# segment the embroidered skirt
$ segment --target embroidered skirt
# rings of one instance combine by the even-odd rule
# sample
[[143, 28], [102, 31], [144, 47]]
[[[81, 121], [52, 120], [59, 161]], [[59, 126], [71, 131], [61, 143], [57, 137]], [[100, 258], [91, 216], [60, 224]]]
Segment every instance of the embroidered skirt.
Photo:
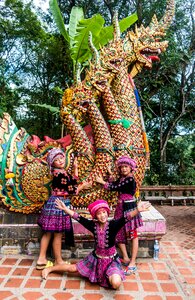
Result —
[[[116, 242], [126, 244], [127, 242], [127, 237], [129, 237], [131, 236], [131, 232], [135, 231], [138, 228], [144, 225], [143, 224], [143, 223], [140, 212], [137, 215], [128, 222], [125, 225], [117, 234], [116, 238]], [[124, 215], [124, 213], [131, 211], [133, 211], [137, 206], [136, 200], [130, 195], [128, 194], [122, 194], [120, 195], [119, 196], [119, 200], [116, 207], [114, 218], [117, 219], [118, 219]]]
[[71, 217], [69, 215], [65, 214], [65, 212], [57, 208], [55, 202], [56, 198], [58, 198], [64, 202], [66, 206], [70, 206], [70, 200], [68, 199], [64, 199], [64, 197], [54, 196], [52, 195], [43, 206], [42, 210], [37, 222], [40, 227], [41, 227], [43, 231], [48, 232], [55, 232], [59, 233], [61, 232], [65, 233], [65, 244], [69, 246], [74, 246], [74, 242], [73, 229]]
[[121, 278], [123, 281], [125, 278], [124, 272], [123, 270], [118, 255], [114, 258], [98, 258], [95, 254], [94, 252], [91, 252], [87, 257], [77, 263], [77, 269], [80, 274], [84, 277], [88, 278], [90, 282], [94, 283], [98, 283], [100, 286], [107, 287], [112, 287], [109, 283], [109, 277], [114, 274], [118, 274]]

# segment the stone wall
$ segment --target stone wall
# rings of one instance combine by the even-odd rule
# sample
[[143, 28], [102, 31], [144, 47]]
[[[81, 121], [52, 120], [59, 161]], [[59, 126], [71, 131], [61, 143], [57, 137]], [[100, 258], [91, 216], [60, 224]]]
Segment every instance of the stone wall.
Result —
[[[0, 242], [1, 254], [4, 255], [22, 253], [30, 255], [34, 255], [39, 253], [40, 240], [41, 236], [41, 230], [37, 224], [38, 214], [32, 214], [28, 215], [9, 211], [4, 208], [0, 208]], [[159, 239], [166, 233], [166, 228], [165, 219], [152, 206], [150, 212], [144, 212], [142, 216], [145, 225], [138, 230], [139, 240], [139, 250], [138, 257], [149, 257], [153, 255], [153, 251], [154, 239]], [[73, 220], [74, 233], [75, 239], [75, 246], [70, 249], [67, 249], [63, 241], [63, 256], [66, 258], [79, 258], [83, 257], [93, 249], [93, 237], [90, 232], [85, 229], [77, 222]], [[52, 256], [51, 246], [47, 254]], [[128, 248], [130, 253], [130, 241], [128, 241]], [[112, 211], [112, 216], [115, 211]]]

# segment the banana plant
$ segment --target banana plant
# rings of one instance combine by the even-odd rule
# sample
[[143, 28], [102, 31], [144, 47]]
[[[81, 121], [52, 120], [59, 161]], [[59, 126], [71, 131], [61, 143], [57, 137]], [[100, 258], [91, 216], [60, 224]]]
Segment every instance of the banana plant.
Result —
[[[67, 29], [64, 23], [62, 14], [58, 5], [57, 0], [50, 0], [49, 3], [50, 9], [53, 15], [54, 20], [58, 29], [60, 33], [64, 38], [68, 46], [73, 64], [73, 74], [76, 79], [76, 71], [79, 64], [81, 69], [86, 66], [88, 61], [91, 57], [91, 51], [88, 45], [89, 32], [91, 32], [93, 39], [93, 43], [98, 51], [102, 46], [107, 44], [113, 37], [113, 25], [104, 27], [105, 21], [103, 17], [99, 14], [96, 14], [88, 19], [84, 18], [83, 8], [75, 6], [72, 8]], [[123, 32], [133, 24], [137, 21], [137, 14], [135, 13], [123, 19], [119, 23], [121, 33]], [[43, 107], [49, 110], [54, 114], [59, 113], [59, 108], [51, 106], [46, 104], [38, 105], [43, 108]], [[58, 88], [61, 95], [64, 92]]]
[[[91, 57], [91, 52], [89, 48], [88, 43], [89, 32], [92, 32], [93, 43], [98, 51], [102, 46], [107, 44], [113, 37], [113, 25], [105, 27], [104, 28], [105, 20], [100, 14], [96, 14], [89, 19], [85, 19], [84, 16], [83, 9], [80, 7], [73, 7], [71, 11], [69, 22], [68, 29], [66, 29], [61, 12], [57, 3], [57, 0], [50, 0], [50, 9], [53, 15], [56, 24], [60, 32], [63, 36], [68, 44], [72, 59], [74, 68], [73, 73], [75, 73], [77, 68], [78, 62], [81, 66], [87, 62]], [[119, 22], [120, 29], [121, 33], [123, 32], [134, 23], [137, 21], [137, 14], [135, 13], [125, 18]]]

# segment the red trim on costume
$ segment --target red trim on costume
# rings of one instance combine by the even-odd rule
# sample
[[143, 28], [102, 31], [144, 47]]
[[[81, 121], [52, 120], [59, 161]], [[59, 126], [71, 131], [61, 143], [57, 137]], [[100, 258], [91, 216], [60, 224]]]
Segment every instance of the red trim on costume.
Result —
[[137, 230], [138, 229], [135, 229], [129, 233], [129, 236], [131, 240], [132, 240], [138, 237]]

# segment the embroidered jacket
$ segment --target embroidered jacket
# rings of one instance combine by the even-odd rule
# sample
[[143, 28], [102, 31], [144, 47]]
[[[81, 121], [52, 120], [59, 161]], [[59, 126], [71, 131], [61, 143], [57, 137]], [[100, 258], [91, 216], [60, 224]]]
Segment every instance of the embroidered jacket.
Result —
[[113, 182], [109, 182], [104, 185], [104, 188], [109, 190], [112, 191], [117, 191], [121, 194], [129, 194], [133, 196], [135, 194], [136, 188], [136, 183], [135, 179], [131, 176], [123, 178], [120, 178]]
[[78, 185], [77, 182], [77, 178], [69, 174], [64, 170], [58, 169], [54, 169], [53, 173], [52, 188], [52, 194], [55, 195], [65, 195], [76, 194]]
[[124, 216], [126, 217], [122, 217], [119, 219], [113, 219], [107, 222], [106, 223], [103, 231], [100, 227], [98, 222], [93, 220], [90, 220], [82, 216], [77, 213], [74, 213], [73, 218], [76, 220], [92, 233], [93, 233], [95, 241], [95, 250], [99, 248], [104, 249], [106, 250], [115, 246], [115, 238], [118, 232], [127, 222], [131, 220], [131, 216], [129, 212]]

